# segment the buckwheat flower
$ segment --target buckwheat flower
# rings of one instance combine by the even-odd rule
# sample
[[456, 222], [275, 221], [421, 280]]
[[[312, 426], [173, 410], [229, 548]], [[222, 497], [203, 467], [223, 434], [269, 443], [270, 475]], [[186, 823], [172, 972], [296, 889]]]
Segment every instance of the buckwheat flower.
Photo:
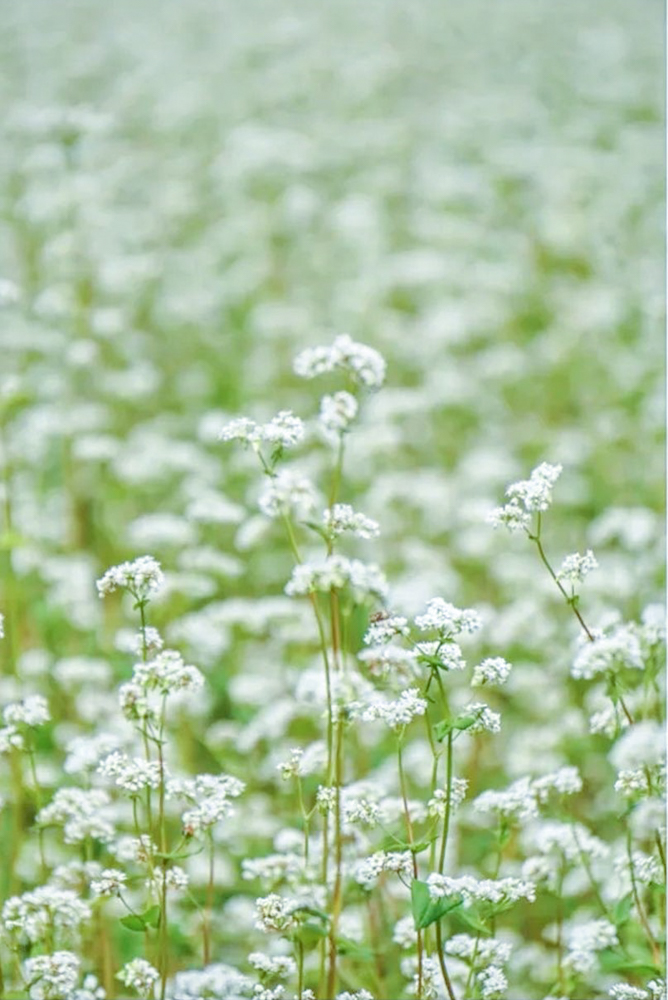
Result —
[[478, 973], [476, 977], [480, 987], [482, 1000], [498, 1000], [506, 991], [508, 987], [508, 981], [502, 969], [495, 965], [491, 965], [484, 969]]
[[412, 877], [413, 869], [412, 855], [410, 851], [400, 852], [389, 852], [379, 851], [357, 864], [354, 871], [354, 880], [367, 889], [371, 889], [383, 873], [388, 872], [395, 873], [406, 879]]
[[203, 675], [196, 667], [185, 664], [180, 654], [173, 650], [163, 650], [152, 660], [135, 664], [133, 671], [133, 681], [147, 691], [155, 690], [161, 695], [168, 695], [178, 691], [195, 691], [202, 687], [204, 683]]
[[411, 949], [417, 944], [417, 934], [414, 920], [412, 916], [408, 916], [399, 919], [395, 925], [392, 938], [393, 942], [397, 944], [404, 949]]
[[437, 669], [448, 672], [456, 670], [460, 671], [466, 669], [466, 661], [458, 644], [452, 640], [433, 642], [419, 642], [415, 644], [415, 651], [419, 662], [425, 662], [431, 666], [437, 665]]
[[359, 660], [366, 665], [371, 675], [389, 681], [394, 688], [403, 688], [416, 681], [419, 677], [421, 672], [418, 663], [417, 655], [414, 651], [391, 645], [385, 645], [362, 650], [358, 655]]
[[657, 765], [665, 759], [666, 751], [665, 729], [660, 723], [645, 719], [630, 725], [616, 742], [609, 754], [609, 758], [614, 767], [620, 770], [631, 770], [641, 767]]
[[56, 826], [63, 826], [64, 840], [67, 844], [84, 843], [89, 837], [107, 844], [113, 839], [114, 831], [109, 795], [102, 789], [83, 789], [75, 787], [57, 789], [51, 802], [39, 811], [36, 820], [39, 827]]
[[30, 1000], [60, 1000], [64, 997], [69, 997], [77, 984], [80, 967], [80, 959], [70, 951], [59, 951], [49, 955], [42, 955], [30, 958], [23, 962], [22, 971], [23, 978], [28, 986]]
[[629, 869], [632, 865], [634, 880], [645, 885], [662, 884], [663, 878], [662, 868], [658, 859], [639, 850], [633, 850], [630, 859], [627, 852], [623, 851], [614, 858], [613, 863], [614, 870], [627, 882], [625, 892], [630, 892], [632, 888]]
[[276, 931], [282, 933], [294, 929], [297, 925], [297, 918], [293, 915], [299, 904], [296, 900], [290, 900], [273, 893], [265, 897], [259, 897], [256, 901], [257, 918], [255, 922], [255, 927], [266, 932]]
[[285, 993], [285, 988], [281, 983], [273, 987], [264, 986], [261, 984], [256, 984], [253, 989], [253, 1000], [287, 1000]]
[[262, 439], [271, 444], [285, 448], [293, 447], [303, 440], [305, 431], [303, 421], [288, 410], [279, 412], [272, 420], [261, 428]]
[[248, 444], [256, 448], [261, 444], [262, 437], [259, 425], [254, 421], [245, 417], [237, 417], [228, 422], [221, 430], [219, 434], [219, 440], [224, 441], [239, 441], [244, 444]]
[[444, 640], [461, 633], [473, 633], [481, 627], [482, 621], [478, 613], [471, 609], [459, 609], [439, 597], [429, 600], [425, 614], [415, 617], [415, 625], [419, 630], [427, 632], [436, 631], [441, 639]]
[[370, 702], [363, 711], [361, 716], [364, 721], [373, 721], [379, 719], [385, 722], [391, 729], [396, 730], [408, 725], [415, 717], [424, 715], [427, 707], [427, 701], [420, 697], [418, 688], [410, 688], [402, 693], [397, 701], [387, 701], [379, 696]]
[[625, 668], [644, 670], [644, 664], [640, 643], [632, 628], [627, 625], [617, 625], [608, 634], [596, 633], [593, 641], [583, 641], [571, 668], [571, 675], [577, 679], [591, 679], [597, 675]]
[[138, 657], [143, 655], [145, 650], [147, 654], [159, 652], [164, 647], [164, 642], [158, 630], [151, 626], [146, 626], [138, 631], [127, 629], [122, 629], [117, 632], [115, 638], [115, 647], [120, 651]]
[[499, 966], [508, 962], [511, 952], [511, 944], [493, 939], [476, 939], [467, 934], [463, 933], [450, 937], [445, 945], [444, 950], [447, 954], [461, 959], [468, 964], [481, 965], [494, 965]]
[[319, 786], [316, 793], [316, 804], [319, 812], [325, 815], [333, 811], [336, 803], [336, 789], [331, 787]]
[[616, 927], [611, 922], [604, 918], [600, 919], [578, 924], [574, 923], [569, 927], [566, 937], [568, 952], [565, 958], [565, 965], [577, 973], [585, 975], [593, 971], [596, 964], [596, 952], [619, 945]]
[[292, 748], [290, 751], [290, 756], [288, 760], [277, 765], [277, 768], [281, 773], [283, 779], [287, 780], [293, 777], [299, 776], [299, 767], [304, 754], [303, 748]]
[[652, 1000], [666, 1000], [666, 982], [662, 979], [656, 979], [648, 982], [647, 988], [650, 993]]
[[509, 676], [512, 666], [503, 657], [492, 657], [484, 660], [474, 668], [471, 684], [473, 687], [482, 686], [489, 684], [494, 684], [501, 685], [505, 683]]
[[556, 575], [558, 580], [567, 582], [574, 586], [577, 583], [582, 582], [589, 573], [599, 567], [592, 550], [587, 550], [584, 555], [577, 553], [571, 554], [565, 557], [559, 570]]
[[378, 825], [380, 817], [378, 804], [365, 798], [351, 799], [344, 795], [343, 810], [343, 824], [347, 826], [358, 826], [370, 829], [374, 828]]
[[423, 1000], [438, 1000], [442, 997], [440, 971], [436, 960], [428, 956], [423, 958], [422, 967], [422, 984], [420, 989], [420, 977], [417, 970], [417, 960], [414, 956], [401, 962], [401, 971], [408, 979], [412, 974], [412, 981], [409, 989], [410, 995]]
[[377, 522], [354, 510], [349, 504], [336, 504], [331, 508], [325, 509], [323, 516], [323, 524], [326, 532], [330, 538], [335, 538], [348, 531], [357, 537], [364, 539], [376, 538], [380, 533], [380, 528]]
[[572, 766], [562, 768], [555, 772], [540, 777], [533, 780], [532, 787], [538, 798], [539, 802], [543, 803], [548, 800], [550, 791], [554, 791], [561, 795], [569, 795], [578, 793], [582, 790], [583, 784], [578, 768]]
[[532, 471], [529, 480], [520, 481], [510, 485], [506, 491], [506, 495], [512, 500], [519, 501], [524, 507], [526, 511], [544, 511], [548, 509], [552, 500], [552, 490], [563, 469], [561, 465], [552, 465], [548, 463], [542, 463]]
[[8, 726], [0, 729], [0, 754], [5, 754], [9, 753], [13, 750], [22, 750], [25, 746], [25, 741], [23, 736], [15, 726]]
[[[427, 810], [429, 816], [444, 818], [447, 804], [447, 791], [443, 789], [436, 789], [432, 798], [428, 801]], [[463, 778], [453, 777], [451, 782], [450, 809], [453, 810], [457, 808], [465, 798], [468, 787], [468, 780]]]
[[97, 582], [97, 588], [100, 599], [119, 589], [125, 589], [138, 601], [146, 601], [160, 590], [164, 582], [164, 575], [158, 562], [152, 556], [145, 555], [131, 562], [126, 562], [110, 568], [105, 573]]
[[203, 1000], [203, 998], [234, 998], [245, 996], [250, 992], [252, 985], [250, 978], [231, 966], [221, 963], [215, 963], [202, 969], [188, 970], [176, 973], [173, 980], [173, 994], [174, 1000]]
[[174, 865], [166, 869], [155, 867], [150, 878], [146, 880], [146, 885], [154, 890], [157, 894], [161, 896], [164, 888], [176, 891], [183, 891], [188, 888], [189, 881], [189, 877], [182, 867]]
[[102, 871], [100, 878], [91, 882], [91, 890], [95, 896], [118, 896], [123, 889], [127, 881], [127, 875], [122, 871], [118, 869], [109, 868]]
[[320, 409], [319, 420], [326, 438], [334, 443], [339, 442], [340, 436], [348, 432], [358, 413], [358, 403], [354, 396], [344, 390], [331, 395], [326, 395], [322, 397]]
[[21, 896], [13, 896], [6, 901], [2, 910], [2, 924], [8, 935], [17, 938], [19, 942], [27, 941], [33, 943], [43, 940], [50, 934], [54, 935], [62, 934], [66, 936], [76, 932], [83, 923], [91, 919], [91, 909], [74, 891], [67, 889], [59, 889], [46, 884], [26, 893]]
[[519, 823], [535, 818], [538, 814], [538, 808], [535, 790], [530, 778], [524, 777], [511, 784], [507, 789], [499, 791], [493, 790], [487, 790], [480, 794], [473, 802], [473, 807], [476, 811], [484, 813], [494, 813], [498, 816], [514, 820]]
[[328, 591], [349, 586], [353, 592], [355, 599], [358, 603], [369, 597], [374, 597], [383, 602], [387, 596], [387, 581], [378, 567], [374, 564], [367, 564], [355, 559], [351, 560], [339, 555], [333, 555], [320, 562], [300, 564], [294, 567], [291, 578], [285, 588], [285, 593], [289, 596], [305, 596], [314, 591]]
[[142, 864], [151, 863], [157, 851], [157, 847], [152, 841], [149, 835], [143, 834], [139, 837], [131, 837], [127, 836], [121, 837], [114, 843], [111, 853], [120, 861], [134, 861]]
[[608, 995], [614, 1000], [650, 1000], [651, 995], [647, 990], [624, 983], [614, 984], [609, 990]]
[[303, 856], [295, 853], [275, 853], [258, 858], [247, 858], [242, 860], [242, 878], [247, 881], [260, 880], [272, 888], [284, 882], [293, 883], [304, 874], [304, 865]]
[[32, 728], [38, 727], [50, 721], [51, 717], [46, 699], [40, 695], [31, 695], [20, 701], [7, 705], [3, 711], [3, 719], [7, 727], [16, 727], [22, 725]]
[[294, 363], [294, 370], [297, 375], [309, 379], [336, 369], [343, 369], [368, 389], [379, 389], [385, 380], [386, 364], [381, 355], [372, 348], [354, 341], [347, 335], [339, 335], [330, 347], [307, 348], [296, 357]]
[[477, 702], [468, 704], [462, 708], [460, 714], [463, 716], [474, 716], [474, 720], [472, 724], [466, 731], [471, 734], [478, 734], [483, 732], [496, 733], [500, 732], [501, 726], [501, 718], [499, 713], [493, 712], [486, 704]]
[[504, 527], [508, 529], [511, 533], [520, 530], [528, 531], [531, 523], [531, 516], [520, 504], [517, 500], [512, 500], [503, 506], [494, 508], [487, 516], [486, 520], [491, 524], [493, 528]]
[[315, 487], [309, 479], [292, 469], [282, 469], [267, 481], [258, 500], [259, 508], [265, 516], [273, 519], [288, 514], [292, 515], [299, 519], [307, 518], [317, 505], [317, 493]]
[[158, 761], [148, 761], [138, 758], [131, 758], [119, 751], [114, 751], [100, 763], [97, 769], [102, 776], [114, 778], [117, 786], [129, 792], [134, 796], [138, 794], [146, 788], [157, 789], [162, 781], [164, 769]]
[[154, 987], [160, 978], [159, 972], [146, 960], [142, 958], [136, 958], [126, 964], [116, 976], [125, 986], [136, 991], [139, 995], [146, 1000], [152, 996]]
[[99, 983], [97, 977], [93, 974], [89, 974], [84, 977], [83, 982], [81, 987], [75, 989], [67, 996], [67, 1000], [106, 1000], [107, 996], [105, 989]]
[[284, 979], [296, 973], [296, 964], [293, 958], [281, 955], [275, 956], [269, 956], [260, 952], [252, 952], [248, 957], [249, 964], [259, 972], [265, 975], [275, 978]]
[[535, 901], [535, 884], [527, 880], [510, 877], [495, 879], [479, 879], [466, 875], [458, 878], [432, 873], [426, 878], [430, 894], [433, 899], [439, 899], [445, 896], [460, 895], [466, 900], [477, 900], [489, 902], [495, 904], [518, 901], [520, 899]]
[[611, 738], [621, 729], [625, 728], [629, 725], [628, 721], [622, 713], [611, 703], [604, 708], [595, 712], [590, 716], [589, 723], [589, 731], [594, 734], [599, 733], [603, 734]]
[[620, 771], [614, 785], [614, 790], [618, 792], [626, 798], [633, 798], [640, 795], [645, 795], [649, 794], [649, 785], [646, 772], [643, 768], [637, 768], [633, 769]]
[[354, 992], [345, 991], [336, 995], [336, 1000], [374, 1000], [373, 994], [365, 989], [361, 989]]
[[75, 737], [66, 743], [65, 748], [67, 754], [62, 768], [66, 774], [75, 774], [94, 770], [102, 757], [119, 748], [121, 741], [119, 736], [108, 733], [94, 733], [89, 735]]
[[398, 635], [405, 637], [409, 635], [409, 628], [407, 619], [403, 617], [383, 613], [379, 613], [372, 618], [363, 639], [364, 643], [368, 646], [381, 645], [388, 642], [393, 638]]

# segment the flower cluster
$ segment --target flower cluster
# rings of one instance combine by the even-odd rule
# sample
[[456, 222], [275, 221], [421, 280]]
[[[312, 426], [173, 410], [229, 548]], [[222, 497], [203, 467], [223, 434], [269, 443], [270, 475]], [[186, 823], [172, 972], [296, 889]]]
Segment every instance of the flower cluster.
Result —
[[330, 347], [318, 347], [306, 349], [297, 356], [294, 362], [294, 370], [297, 375], [309, 379], [341, 368], [354, 379], [368, 389], [379, 389], [385, 380], [386, 364], [383, 358], [375, 349], [354, 341], [350, 336], [345, 334], [337, 337]]

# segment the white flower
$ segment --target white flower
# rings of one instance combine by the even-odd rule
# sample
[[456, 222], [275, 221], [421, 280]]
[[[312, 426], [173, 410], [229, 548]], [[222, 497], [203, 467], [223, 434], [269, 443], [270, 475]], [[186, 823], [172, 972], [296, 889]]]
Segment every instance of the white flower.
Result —
[[326, 532], [332, 538], [337, 537], [348, 530], [357, 537], [364, 539], [369, 539], [379, 536], [380, 528], [377, 522], [361, 513], [355, 512], [349, 504], [336, 504], [331, 508], [325, 509], [323, 516], [323, 524]]
[[248, 963], [258, 971], [267, 975], [277, 978], [286, 978], [292, 975], [296, 972], [296, 964], [293, 958], [286, 956], [269, 956], [259, 952], [254, 952], [248, 955]]
[[97, 582], [97, 588], [100, 599], [118, 589], [125, 589], [138, 601], [145, 601], [160, 590], [164, 582], [164, 577], [159, 564], [153, 557], [145, 555], [131, 562], [126, 562], [110, 568], [105, 573]]
[[375, 697], [361, 712], [362, 721], [373, 721], [381, 718], [391, 729], [397, 730], [409, 724], [415, 717], [424, 715], [427, 707], [426, 699], [420, 698], [418, 688], [410, 688], [402, 693], [397, 701], [387, 701], [380, 696]]
[[491, 965], [477, 974], [477, 980], [480, 985], [482, 1000], [496, 1000], [508, 989], [508, 982], [503, 970], [494, 965]]
[[317, 502], [317, 494], [315, 488], [309, 479], [292, 469], [282, 469], [268, 480], [260, 496], [258, 502], [260, 509], [265, 516], [273, 519], [286, 514], [293, 514], [300, 519], [308, 516], [315, 507]]
[[425, 632], [436, 631], [441, 639], [445, 639], [461, 633], [473, 633], [481, 627], [482, 623], [480, 616], [474, 609], [458, 609], [441, 598], [437, 597], [429, 601], [425, 613], [415, 618], [415, 624], [418, 629]]
[[298, 564], [293, 570], [291, 578], [285, 588], [285, 593], [289, 596], [304, 596], [313, 591], [328, 591], [332, 589], [341, 589], [349, 585], [359, 603], [367, 597], [375, 597], [383, 602], [387, 596], [387, 582], [379, 567], [374, 564], [368, 564], [356, 559], [351, 560], [339, 555], [332, 555], [319, 562]]
[[330, 347], [307, 348], [296, 357], [294, 363], [294, 370], [297, 375], [310, 379], [338, 368], [344, 370], [368, 389], [377, 389], [381, 387], [385, 379], [386, 365], [381, 355], [374, 349], [354, 341], [347, 335], [339, 335]]
[[400, 852], [389, 852], [379, 851], [357, 864], [354, 873], [355, 880], [361, 885], [368, 889], [372, 888], [375, 883], [384, 872], [391, 872], [396, 873], [405, 878], [410, 878], [413, 873], [413, 859], [410, 851]]
[[76, 985], [79, 976], [80, 960], [76, 955], [68, 951], [59, 951], [49, 955], [41, 955], [25, 960], [22, 968], [23, 978], [28, 985], [30, 1000], [60, 1000], [64, 997], [69, 996]]
[[666, 756], [666, 740], [665, 729], [660, 723], [645, 719], [630, 725], [616, 742], [609, 754], [609, 758], [614, 767], [620, 771], [655, 765], [661, 762]]
[[294, 900], [288, 900], [274, 893], [265, 897], [261, 897], [256, 900], [257, 917], [255, 927], [266, 932], [276, 931], [283, 932], [293, 929], [298, 922], [293, 914], [299, 904]]
[[566, 581], [574, 585], [579, 582], [582, 582], [588, 573], [599, 567], [592, 550], [587, 550], [584, 555], [577, 553], [571, 554], [565, 557], [559, 570], [556, 575], [559, 580]]
[[125, 754], [119, 751], [114, 751], [101, 762], [97, 769], [102, 776], [115, 778], [115, 784], [134, 795], [136, 795], [147, 788], [157, 789], [163, 777], [163, 769], [158, 761], [147, 761], [140, 758], [130, 758]]
[[502, 817], [511, 818], [519, 822], [534, 818], [538, 815], [538, 809], [536, 795], [530, 778], [522, 777], [516, 781], [505, 790], [487, 790], [480, 794], [473, 802], [473, 806], [477, 811], [485, 813], [495, 813]]
[[463, 716], [474, 716], [475, 718], [472, 725], [466, 731], [471, 734], [477, 734], [485, 732], [494, 733], [500, 732], [501, 726], [501, 719], [500, 714], [493, 711], [485, 703], [468, 703], [459, 713]]
[[431, 898], [436, 899], [453, 895], [462, 895], [465, 900], [481, 900], [496, 904], [516, 901], [523, 898], [533, 902], [535, 898], [535, 884], [529, 881], [512, 877], [501, 878], [496, 880], [486, 879], [479, 880], [471, 876], [466, 875], [458, 878], [433, 873], [428, 876], [427, 881]]
[[553, 790], [562, 795], [576, 794], [582, 790], [583, 782], [577, 767], [568, 766], [562, 768], [555, 772], [540, 777], [533, 780], [532, 787], [541, 803], [546, 802], [549, 796], [549, 792]]
[[358, 403], [354, 396], [344, 390], [331, 395], [322, 396], [319, 419], [326, 438], [335, 443], [339, 441], [340, 437], [348, 431], [358, 412]]
[[562, 470], [562, 466], [543, 463], [532, 471], [530, 479], [511, 484], [506, 491], [509, 501], [505, 506], [494, 509], [488, 516], [488, 520], [494, 527], [505, 526], [511, 531], [520, 530], [528, 530], [531, 522], [531, 513], [548, 510], [552, 500], [552, 490]]
[[20, 896], [13, 896], [6, 901], [2, 910], [2, 921], [5, 931], [23, 941], [35, 943], [58, 931], [69, 932], [75, 931], [85, 922], [91, 919], [91, 910], [88, 904], [79, 898], [74, 891], [67, 889], [59, 889], [49, 885], [39, 887]]
[[242, 417], [235, 418], [222, 428], [218, 438], [223, 441], [239, 441], [251, 447], [258, 452], [262, 443], [267, 443], [279, 448], [290, 448], [301, 442], [304, 436], [304, 425], [300, 418], [296, 417], [290, 410], [280, 411], [269, 423], [261, 425], [248, 418]]
[[133, 681], [146, 691], [155, 691], [162, 695], [168, 695], [178, 691], [193, 691], [202, 687], [204, 683], [203, 675], [196, 667], [186, 665], [179, 653], [173, 650], [163, 650], [152, 660], [135, 664], [133, 671]]
[[607, 634], [595, 634], [593, 641], [584, 640], [571, 668], [571, 675], [578, 679], [591, 679], [598, 674], [623, 668], [643, 670], [644, 666], [641, 647], [637, 636], [630, 625], [617, 625]]
[[609, 947], [614, 947], [619, 943], [615, 926], [606, 919], [602, 918], [584, 923], [571, 923], [567, 933], [567, 942], [568, 952], [565, 958], [565, 965], [581, 975], [586, 975], [594, 969], [596, 960], [596, 952]]
[[512, 668], [510, 664], [502, 657], [492, 657], [484, 660], [474, 668], [473, 675], [471, 683], [473, 687], [489, 684], [496, 684], [501, 685], [505, 683], [509, 675]]
[[364, 643], [369, 646], [378, 645], [389, 642], [396, 635], [408, 636], [409, 632], [408, 623], [406, 618], [399, 616], [394, 616], [384, 612], [380, 612], [372, 618], [363, 639]]
[[136, 958], [126, 964], [116, 976], [124, 985], [135, 990], [142, 998], [149, 998], [152, 994], [154, 986], [160, 980], [160, 973], [149, 962], [142, 958]]
[[3, 711], [3, 719], [8, 728], [23, 725], [30, 727], [37, 727], [51, 720], [47, 700], [40, 695], [31, 695], [20, 701], [7, 705]]
[[104, 869], [98, 879], [91, 882], [91, 891], [96, 895], [102, 896], [107, 895], [111, 896], [118, 895], [124, 887], [127, 880], [127, 875], [122, 871], [118, 869]]

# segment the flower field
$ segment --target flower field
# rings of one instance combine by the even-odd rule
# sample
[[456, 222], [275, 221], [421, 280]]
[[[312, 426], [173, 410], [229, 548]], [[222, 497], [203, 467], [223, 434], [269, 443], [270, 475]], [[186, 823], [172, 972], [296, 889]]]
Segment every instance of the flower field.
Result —
[[503, 2], [246, 0], [26, 1], [3, 8], [0, 190], [0, 994], [6, 1000], [665, 1000], [665, 708], [664, 11], [652, 0], [507, 0]]

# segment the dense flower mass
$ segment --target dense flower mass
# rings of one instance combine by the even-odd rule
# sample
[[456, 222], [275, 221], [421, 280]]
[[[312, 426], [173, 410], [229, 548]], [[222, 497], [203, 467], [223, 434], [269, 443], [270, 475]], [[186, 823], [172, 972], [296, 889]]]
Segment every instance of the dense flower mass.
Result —
[[163, 0], [30, 1], [3, 5], [0, 107], [0, 705], [0, 996], [9, 1000], [600, 1000], [665, 1000], [666, 730], [664, 243], [663, 13], [658, 3], [615, 0], [486, 3]]

